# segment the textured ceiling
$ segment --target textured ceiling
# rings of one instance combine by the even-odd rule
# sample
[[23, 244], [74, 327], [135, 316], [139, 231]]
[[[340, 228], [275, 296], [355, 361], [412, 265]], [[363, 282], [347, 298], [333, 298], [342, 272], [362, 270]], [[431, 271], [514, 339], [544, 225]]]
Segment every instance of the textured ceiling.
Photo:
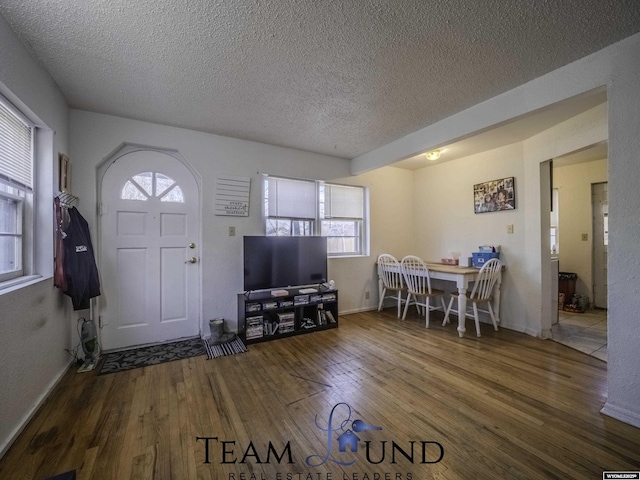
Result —
[[0, 12], [61, 87], [71, 107], [349, 158], [358, 156], [571, 62], [640, 31], [640, 0], [326, 0], [322, 1], [302, 0], [1, 0]]

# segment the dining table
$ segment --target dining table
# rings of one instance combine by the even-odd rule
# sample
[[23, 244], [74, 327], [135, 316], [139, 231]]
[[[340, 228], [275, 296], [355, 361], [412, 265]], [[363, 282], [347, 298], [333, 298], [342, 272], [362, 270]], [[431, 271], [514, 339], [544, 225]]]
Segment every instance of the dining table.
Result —
[[[476, 279], [480, 270], [479, 268], [439, 263], [437, 262], [425, 262], [429, 270], [429, 275], [431, 279], [441, 280], [455, 283], [458, 293], [458, 323], [457, 330], [460, 338], [464, 337], [466, 331], [467, 293], [469, 287]], [[499, 276], [493, 291], [493, 307], [496, 317], [499, 318], [500, 296], [502, 273]], [[378, 269], [379, 283], [379, 292], [382, 293], [382, 280]]]

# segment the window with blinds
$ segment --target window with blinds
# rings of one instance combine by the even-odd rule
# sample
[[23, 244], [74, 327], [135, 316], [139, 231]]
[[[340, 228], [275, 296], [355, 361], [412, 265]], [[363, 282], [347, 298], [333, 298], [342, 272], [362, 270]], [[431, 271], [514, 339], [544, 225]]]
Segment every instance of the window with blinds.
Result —
[[317, 191], [315, 182], [311, 181], [274, 177], [265, 177], [265, 206], [266, 232], [268, 236], [274, 235], [285, 236], [306, 236], [315, 234], [315, 222], [317, 214]]
[[364, 204], [364, 189], [360, 187], [347, 186], [331, 184], [324, 184], [321, 188], [323, 192], [323, 201], [321, 205], [321, 235], [328, 237], [328, 253], [336, 255], [359, 255], [363, 250], [363, 229], [365, 217]]
[[330, 256], [366, 255], [366, 189], [362, 187], [332, 184], [319, 181], [303, 180], [269, 176], [264, 177], [264, 212], [266, 228], [266, 235], [302, 236], [307, 235], [321, 235], [327, 237], [328, 252]]
[[24, 210], [28, 203], [32, 201], [33, 179], [33, 126], [18, 112], [0, 98], [0, 281], [12, 279], [23, 275], [24, 231]]

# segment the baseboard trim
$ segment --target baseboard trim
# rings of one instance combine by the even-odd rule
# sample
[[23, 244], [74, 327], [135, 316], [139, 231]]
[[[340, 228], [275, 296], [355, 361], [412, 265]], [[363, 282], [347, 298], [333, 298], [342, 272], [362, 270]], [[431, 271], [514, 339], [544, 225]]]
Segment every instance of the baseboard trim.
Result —
[[344, 315], [352, 314], [356, 313], [360, 313], [368, 311], [372, 311], [377, 310], [378, 306], [369, 306], [367, 307], [363, 307], [349, 310], [339, 311], [339, 316]]
[[5, 455], [15, 441], [43, 404], [48, 398], [60, 382], [69, 369], [75, 365], [72, 360], [67, 366], [63, 368], [49, 384], [43, 393], [38, 398], [29, 411], [25, 415], [20, 423], [3, 443], [0, 447], [0, 459]]
[[640, 416], [637, 412], [633, 412], [623, 408], [613, 405], [608, 401], [601, 410], [600, 413], [616, 419], [635, 427], [640, 428]]

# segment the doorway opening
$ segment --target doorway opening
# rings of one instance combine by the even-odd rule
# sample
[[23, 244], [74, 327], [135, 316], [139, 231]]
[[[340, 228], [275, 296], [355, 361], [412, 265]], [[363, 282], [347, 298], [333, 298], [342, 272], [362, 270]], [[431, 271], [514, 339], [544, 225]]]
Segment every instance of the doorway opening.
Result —
[[[553, 159], [552, 187], [557, 194], [553, 197], [557, 202], [552, 213], [554, 228], [550, 234], [555, 238], [555, 248], [550, 254], [559, 261], [559, 272], [576, 274], [575, 297], [562, 299], [562, 295], [558, 302], [558, 321], [552, 325], [551, 339], [606, 361], [607, 357], [607, 285], [606, 274], [608, 235], [608, 220], [607, 183], [608, 162], [607, 143], [601, 142], [583, 149]], [[572, 307], [579, 304], [578, 310]]]

